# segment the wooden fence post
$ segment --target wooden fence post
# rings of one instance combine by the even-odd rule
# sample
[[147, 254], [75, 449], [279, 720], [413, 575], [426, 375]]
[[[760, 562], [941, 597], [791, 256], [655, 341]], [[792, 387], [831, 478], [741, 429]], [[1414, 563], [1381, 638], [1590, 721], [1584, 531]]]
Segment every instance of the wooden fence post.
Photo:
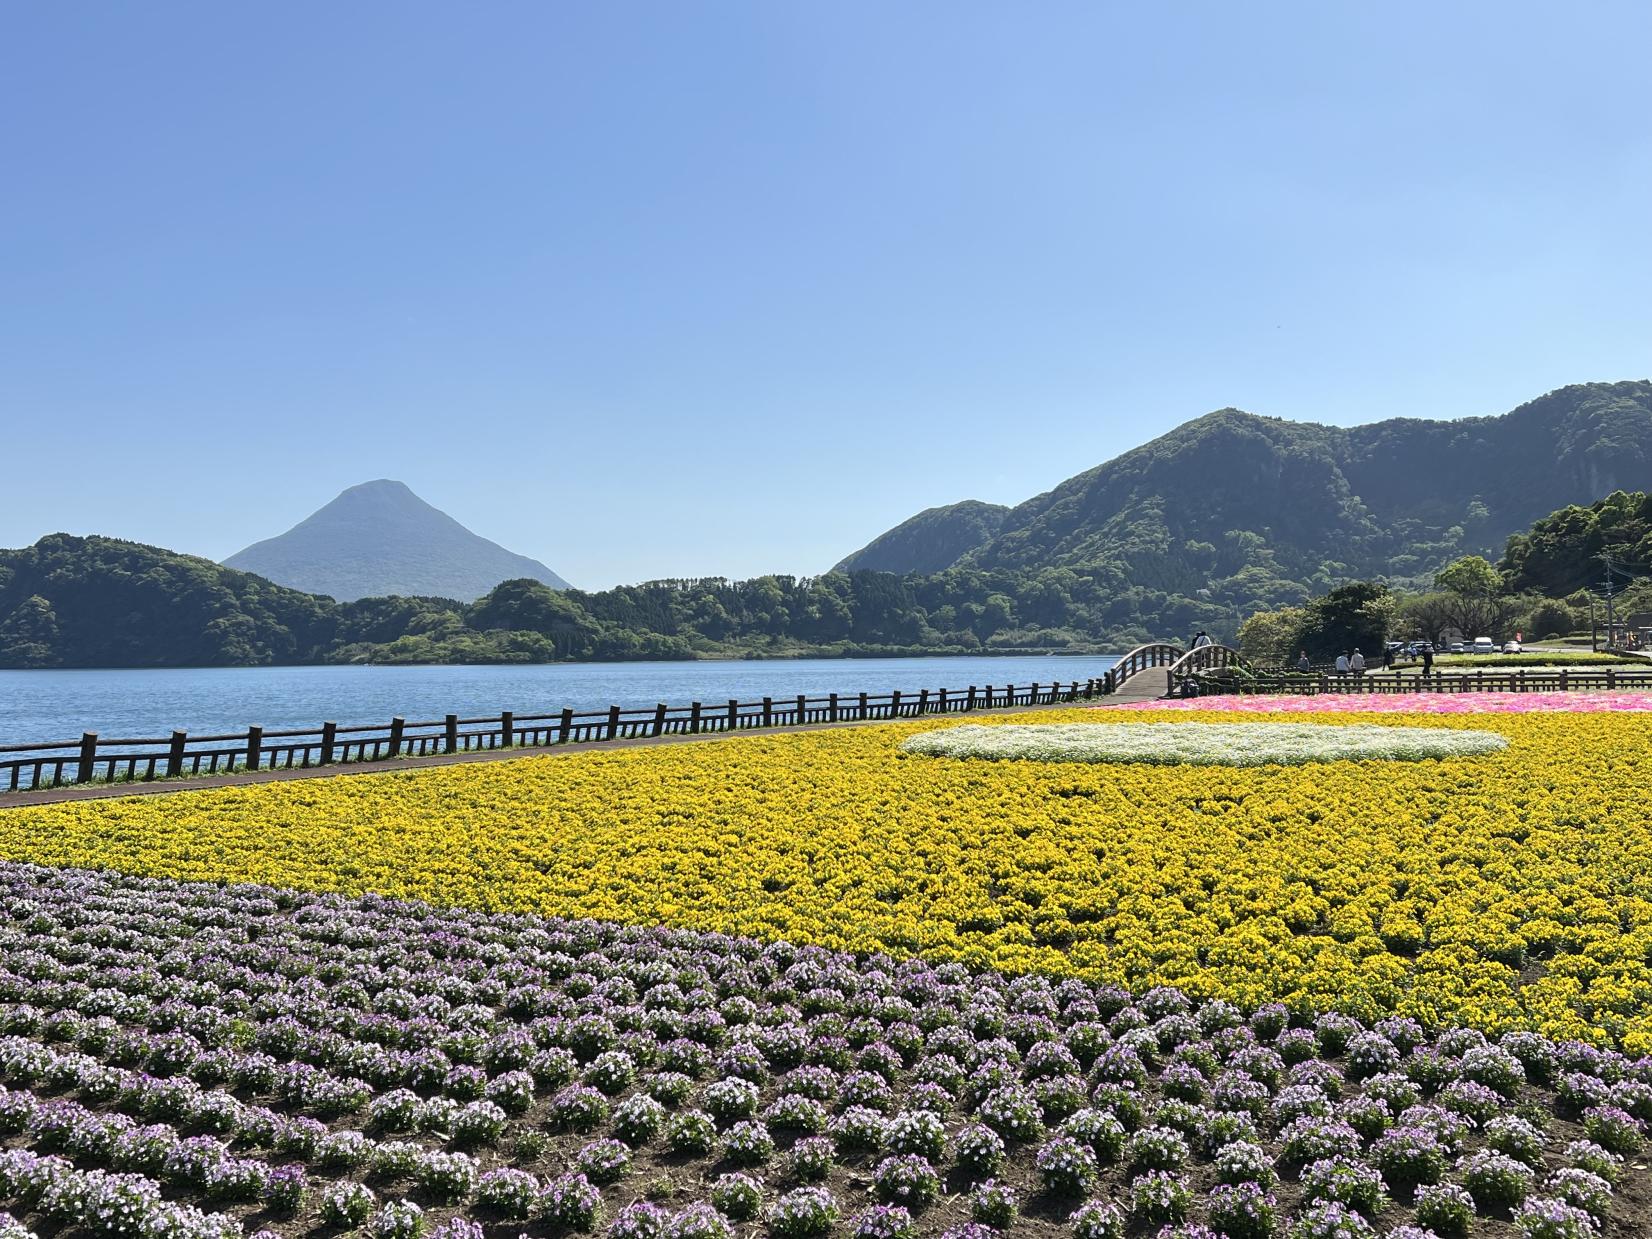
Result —
[[1563, 692], [1568, 690], [1568, 671], [1563, 667], [1559, 673], [1559, 689]]
[[984, 703], [983, 708], [987, 709], [991, 709], [993, 705], [993, 697], [994, 693], [993, 686], [989, 684], [984, 688]]
[[977, 701], [977, 688], [973, 685], [969, 685], [967, 692], [966, 703], [964, 707], [966, 711], [972, 711], [976, 709]]
[[450, 713], [444, 716], [444, 752], [451, 755], [457, 751], [458, 743], [458, 715]]
[[515, 728], [513, 711], [506, 710], [501, 712], [500, 719], [500, 748], [512, 748], [515, 743]]
[[606, 740], [613, 741], [619, 737], [620, 717], [620, 707], [616, 704], [610, 706], [608, 714]]
[[181, 776], [185, 745], [187, 741], [187, 732], [182, 730], [174, 730], [171, 734], [165, 777], [173, 778]]
[[949, 712], [948, 690], [945, 688], [938, 689], [938, 702], [936, 712], [943, 715]]
[[402, 744], [405, 723], [405, 719], [400, 716], [394, 716], [390, 722], [389, 749], [388, 757], [392, 759], [399, 757]]
[[901, 709], [901, 691], [897, 689], [891, 692], [890, 718], [896, 718], [900, 717]]
[[1615, 689], [1615, 668], [1609, 666], [1606, 671], [1606, 686], [1609, 691]]
[[739, 702], [735, 699], [730, 699], [727, 704], [727, 730], [731, 732], [738, 730], [739, 726]]
[[247, 767], [251, 770], [256, 771], [260, 769], [262, 762], [262, 747], [263, 731], [262, 727], [254, 726], [248, 728], [247, 739]]
[[657, 737], [663, 734], [666, 714], [668, 707], [665, 703], [657, 703], [650, 734]]
[[1004, 704], [1008, 707], [1014, 707], [1016, 704], [1016, 694], [1014, 684], [1006, 685], [1006, 696]]
[[772, 726], [773, 716], [773, 703], [771, 697], [765, 696], [762, 700], [762, 705], [761, 726], [765, 728]]
[[77, 768], [76, 783], [85, 783], [91, 780], [95, 764], [95, 754], [98, 737], [96, 732], [83, 732]]
[[697, 700], [691, 703], [690, 718], [690, 728], [691, 734], [698, 734], [700, 730], [701, 726], [702, 703]]
[[860, 692], [858, 699], [858, 718], [863, 721], [867, 719], [869, 710], [868, 695], [866, 692]]
[[336, 722], [329, 721], [323, 723], [319, 760], [319, 764], [323, 765], [332, 764], [334, 760], [337, 725]]
[[829, 693], [828, 704], [828, 721], [836, 724], [839, 720], [839, 695], [835, 692]]
[[929, 711], [929, 689], [922, 689], [920, 692], [916, 712], [918, 716], [926, 715]]
[[796, 725], [802, 725], [807, 722], [807, 699], [805, 694], [798, 694], [796, 701]]

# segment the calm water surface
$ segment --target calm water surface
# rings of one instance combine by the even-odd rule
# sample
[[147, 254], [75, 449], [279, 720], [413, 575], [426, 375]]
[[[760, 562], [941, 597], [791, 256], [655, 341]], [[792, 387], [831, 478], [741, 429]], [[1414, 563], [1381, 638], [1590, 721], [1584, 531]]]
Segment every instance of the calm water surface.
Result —
[[270, 729], [311, 727], [328, 720], [343, 724], [383, 722], [396, 715], [415, 720], [496, 715], [507, 708], [520, 715], [604, 709], [613, 703], [626, 708], [790, 696], [928, 689], [1083, 680], [1100, 676], [1118, 660], [1112, 656], [1084, 657], [937, 658], [635, 663], [524, 666], [352, 666], [212, 669], [0, 671], [0, 745], [66, 740], [90, 729], [107, 738], [163, 736], [176, 727], [198, 734], [241, 731], [254, 724]]

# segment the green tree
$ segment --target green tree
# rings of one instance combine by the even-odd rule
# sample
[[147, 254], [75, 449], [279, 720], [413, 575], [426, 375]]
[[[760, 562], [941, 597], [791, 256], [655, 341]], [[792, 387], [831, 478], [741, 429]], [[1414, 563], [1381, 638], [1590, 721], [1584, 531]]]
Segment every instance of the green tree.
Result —
[[1387, 586], [1372, 582], [1355, 582], [1337, 588], [1307, 604], [1299, 640], [1314, 662], [1327, 661], [1344, 652], [1359, 650], [1368, 657], [1381, 652], [1397, 619], [1399, 599]]
[[1266, 666], [1288, 666], [1294, 664], [1301, 646], [1300, 637], [1307, 615], [1304, 607], [1284, 607], [1275, 610], [1255, 612], [1239, 626], [1238, 635], [1240, 652], [1253, 662]]

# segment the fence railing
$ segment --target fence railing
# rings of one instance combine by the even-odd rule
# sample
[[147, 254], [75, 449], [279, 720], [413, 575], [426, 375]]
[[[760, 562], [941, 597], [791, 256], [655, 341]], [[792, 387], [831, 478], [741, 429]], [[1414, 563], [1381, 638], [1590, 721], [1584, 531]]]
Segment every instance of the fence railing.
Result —
[[1251, 694], [1360, 694], [1593, 691], [1652, 690], [1652, 671], [1611, 669], [1562, 669], [1541, 671], [1515, 670], [1444, 673], [1368, 672], [1360, 674], [1269, 672], [1193, 679], [1198, 692], [1206, 695]]
[[382, 725], [341, 726], [331, 721], [308, 730], [268, 730], [252, 726], [244, 732], [194, 736], [180, 729], [166, 737], [105, 739], [92, 731], [73, 741], [0, 746], [0, 791], [20, 791], [99, 781], [143, 781], [250, 771], [295, 769], [398, 758], [737, 731], [817, 724], [892, 719], [1094, 699], [1103, 694], [1103, 680], [929, 690], [788, 697], [626, 709], [616, 705], [600, 711], [521, 715], [508, 711], [492, 716], [413, 722], [397, 717]]

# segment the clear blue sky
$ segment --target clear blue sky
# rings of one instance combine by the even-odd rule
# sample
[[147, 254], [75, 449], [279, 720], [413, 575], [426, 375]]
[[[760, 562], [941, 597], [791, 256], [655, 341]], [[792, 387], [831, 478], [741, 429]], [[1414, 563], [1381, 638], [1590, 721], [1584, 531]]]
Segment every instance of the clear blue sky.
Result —
[[1501, 412], [1558, 385], [1652, 374], [1652, 116], [1645, 69], [1652, 5], [1631, 3], [1274, 4], [698, 3], [165, 3], [124, 5], [8, 4], [0, 21], [0, 545], [22, 545], [51, 530], [110, 533], [218, 558], [285, 528], [353, 482], [394, 476], [465, 523], [588, 587], [669, 575], [814, 573], [919, 508], [968, 497], [1014, 502], [1217, 406], [1337, 423]]

